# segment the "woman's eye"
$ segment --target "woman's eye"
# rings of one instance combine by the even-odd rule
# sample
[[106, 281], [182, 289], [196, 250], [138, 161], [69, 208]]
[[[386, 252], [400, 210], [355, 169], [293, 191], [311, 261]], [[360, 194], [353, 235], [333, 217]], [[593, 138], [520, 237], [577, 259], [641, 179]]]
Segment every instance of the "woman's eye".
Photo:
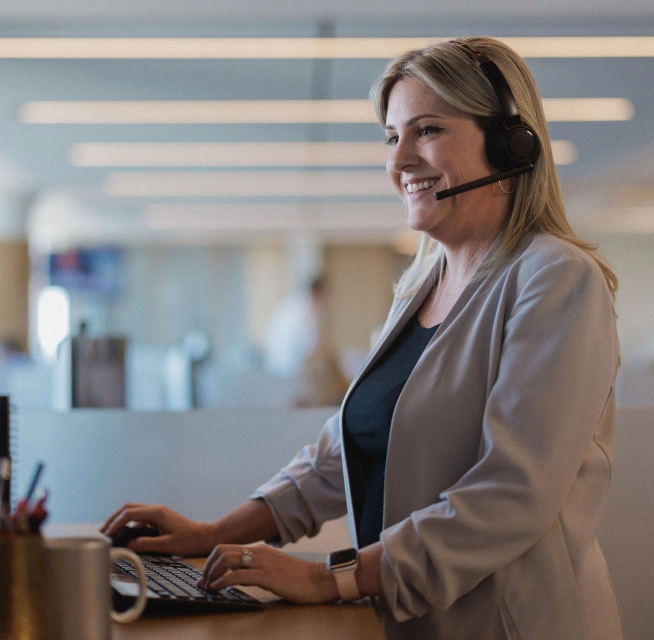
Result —
[[423, 126], [418, 129], [418, 135], [421, 137], [425, 137], [432, 134], [437, 133], [441, 130], [440, 128], [432, 126]]
[[389, 135], [386, 140], [385, 143], [387, 145], [393, 146], [397, 144], [398, 136], [396, 135]]

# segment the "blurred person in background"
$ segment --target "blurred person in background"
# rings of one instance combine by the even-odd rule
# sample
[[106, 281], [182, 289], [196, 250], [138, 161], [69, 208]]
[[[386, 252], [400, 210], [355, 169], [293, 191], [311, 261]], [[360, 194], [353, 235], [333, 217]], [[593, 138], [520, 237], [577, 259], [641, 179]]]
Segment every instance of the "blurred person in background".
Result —
[[327, 284], [322, 276], [314, 278], [306, 289], [287, 297], [272, 314], [267, 333], [264, 354], [264, 367], [268, 372], [291, 379], [294, 385], [293, 405], [299, 407], [340, 405], [348, 386], [348, 382], [341, 369], [336, 351], [331, 341], [327, 315]]

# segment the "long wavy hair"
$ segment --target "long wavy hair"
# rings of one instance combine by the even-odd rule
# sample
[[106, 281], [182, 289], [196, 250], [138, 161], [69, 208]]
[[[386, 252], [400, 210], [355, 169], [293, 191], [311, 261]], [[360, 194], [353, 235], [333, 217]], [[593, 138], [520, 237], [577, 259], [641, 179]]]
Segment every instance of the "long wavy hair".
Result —
[[[509, 214], [506, 219], [498, 251], [482, 264], [475, 277], [480, 278], [511, 258], [527, 234], [534, 232], [545, 232], [571, 243], [589, 254], [598, 264], [606, 280], [610, 293], [614, 298], [619, 281], [606, 261], [596, 253], [596, 245], [579, 239], [573, 231], [566, 217], [561, 190], [556, 171], [540, 94], [531, 72], [520, 56], [500, 41], [485, 37], [468, 37], [444, 42], [405, 52], [390, 62], [383, 74], [371, 89], [371, 97], [380, 123], [385, 126], [390, 93], [396, 83], [406, 78], [413, 78], [422, 82], [444, 100], [461, 111], [472, 116], [482, 130], [486, 130], [494, 118], [502, 115], [502, 107], [491, 84], [477, 64], [472, 61], [461, 43], [489, 57], [499, 68], [511, 88], [523, 121], [533, 129], [541, 144], [541, 152], [533, 171], [515, 178], [515, 188]], [[443, 252], [441, 244], [422, 233], [413, 261], [396, 285], [396, 294], [402, 297], [413, 295], [438, 263], [443, 264]]]

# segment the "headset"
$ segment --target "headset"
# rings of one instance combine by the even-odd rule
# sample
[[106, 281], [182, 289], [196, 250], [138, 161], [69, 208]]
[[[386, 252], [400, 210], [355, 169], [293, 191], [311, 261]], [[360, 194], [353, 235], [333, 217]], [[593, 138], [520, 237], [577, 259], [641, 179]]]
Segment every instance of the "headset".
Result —
[[533, 164], [540, 154], [540, 144], [538, 138], [531, 127], [523, 122], [518, 109], [516, 101], [507, 81], [496, 64], [484, 54], [477, 51], [465, 43], [454, 40], [453, 43], [458, 47], [474, 62], [478, 65], [489, 81], [498, 98], [503, 112], [502, 116], [495, 118], [486, 132], [485, 148], [488, 159], [492, 166], [498, 169], [499, 173], [449, 189], [435, 193], [434, 197], [438, 200], [445, 198], [501, 180], [510, 178], [533, 170]]

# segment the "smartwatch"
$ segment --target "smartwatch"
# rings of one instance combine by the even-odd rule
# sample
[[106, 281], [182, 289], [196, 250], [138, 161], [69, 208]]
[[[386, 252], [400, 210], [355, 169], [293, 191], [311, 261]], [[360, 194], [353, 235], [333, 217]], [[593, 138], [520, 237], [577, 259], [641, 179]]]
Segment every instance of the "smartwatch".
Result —
[[327, 569], [335, 578], [340, 599], [343, 601], [350, 601], [362, 599], [356, 580], [355, 573], [358, 566], [358, 555], [357, 550], [353, 548], [342, 550], [330, 553], [327, 560]]

